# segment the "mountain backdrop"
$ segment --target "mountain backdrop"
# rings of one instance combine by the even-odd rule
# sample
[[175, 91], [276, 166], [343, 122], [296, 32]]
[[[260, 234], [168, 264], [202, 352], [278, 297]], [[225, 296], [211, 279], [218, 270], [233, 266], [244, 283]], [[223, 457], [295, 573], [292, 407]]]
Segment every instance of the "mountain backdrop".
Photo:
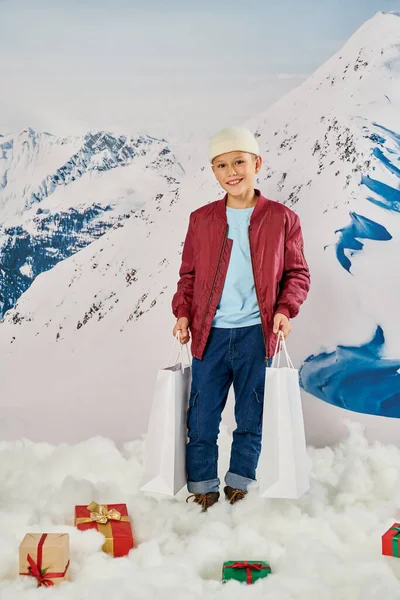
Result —
[[[97, 433], [122, 441], [140, 436], [146, 429], [156, 371], [166, 365], [173, 341], [171, 299], [175, 291], [184, 237], [190, 212], [223, 196], [207, 162], [207, 139], [178, 144], [142, 134], [129, 138], [106, 132], [90, 132], [83, 138], [60, 138], [26, 128], [21, 134], [0, 136], [0, 306], [3, 317], [0, 329], [2, 400], [0, 438], [25, 437], [48, 441], [81, 439]], [[400, 414], [400, 321], [396, 313], [400, 287], [400, 14], [379, 13], [356, 32], [343, 48], [301, 85], [266, 112], [245, 123], [257, 136], [264, 165], [255, 184], [267, 197], [286, 204], [300, 215], [305, 241], [305, 252], [312, 278], [310, 295], [294, 322], [288, 348], [300, 370], [310, 440], [318, 444], [318, 435], [313, 435], [313, 417], [324, 406], [330, 405], [329, 426], [333, 414], [364, 415], [371, 432], [378, 438], [382, 417], [386, 417], [395, 440]]]

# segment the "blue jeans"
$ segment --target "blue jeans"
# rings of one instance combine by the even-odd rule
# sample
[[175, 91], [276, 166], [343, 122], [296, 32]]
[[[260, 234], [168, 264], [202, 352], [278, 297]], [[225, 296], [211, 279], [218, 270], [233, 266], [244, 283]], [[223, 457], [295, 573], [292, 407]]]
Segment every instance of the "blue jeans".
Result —
[[202, 360], [192, 358], [192, 381], [187, 416], [188, 442], [186, 448], [187, 486], [190, 493], [206, 493], [218, 491], [220, 483], [217, 473], [218, 463], [218, 449], [217, 442], [222, 414], [231, 384], [234, 388], [236, 428], [233, 433], [229, 471], [225, 477], [225, 483], [233, 488], [246, 490], [248, 485], [254, 481], [261, 448], [262, 421], [266, 364], [265, 359], [266, 353], [261, 324], [231, 329], [211, 327]]

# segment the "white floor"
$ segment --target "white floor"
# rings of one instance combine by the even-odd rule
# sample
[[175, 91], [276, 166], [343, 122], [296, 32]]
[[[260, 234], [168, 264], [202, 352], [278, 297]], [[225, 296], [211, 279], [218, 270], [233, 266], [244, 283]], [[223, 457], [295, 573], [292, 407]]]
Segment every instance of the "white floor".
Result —
[[[400, 516], [400, 447], [368, 444], [354, 423], [347, 441], [332, 449], [310, 450], [312, 462], [312, 490], [299, 501], [262, 500], [254, 491], [234, 507], [223, 501], [203, 514], [197, 505], [184, 503], [187, 495], [185, 489], [174, 499], [150, 497], [139, 492], [142, 452], [142, 442], [127, 443], [122, 453], [107, 439], [95, 438], [79, 444], [54, 446], [23, 441], [0, 443], [0, 600], [43, 598], [117, 600], [161, 598], [165, 600], [225, 599], [306, 600], [400, 600], [400, 559], [386, 559], [381, 556], [381, 536]], [[30, 532], [69, 532], [71, 545], [71, 582], [56, 588], [36, 588], [33, 579], [18, 577], [18, 546], [25, 533]], [[97, 532], [79, 532], [73, 526], [73, 506], [88, 503], [93, 499], [99, 502], [126, 502], [133, 522], [136, 546], [127, 558], [115, 559], [101, 552], [102, 536]], [[273, 574], [251, 586], [234, 582], [221, 585], [221, 570], [224, 560], [270, 560]], [[228, 464], [229, 437], [225, 431], [220, 438], [221, 479]]]

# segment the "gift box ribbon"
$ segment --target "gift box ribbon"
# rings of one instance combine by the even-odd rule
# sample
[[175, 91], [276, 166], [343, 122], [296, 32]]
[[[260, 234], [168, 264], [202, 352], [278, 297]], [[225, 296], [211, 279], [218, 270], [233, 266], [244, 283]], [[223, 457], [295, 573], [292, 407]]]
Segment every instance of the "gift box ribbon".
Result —
[[259, 563], [249, 563], [247, 560], [242, 562], [235, 562], [231, 565], [224, 565], [224, 569], [232, 568], [233, 569], [246, 569], [246, 580], [247, 584], [252, 584], [252, 575], [251, 571], [254, 570], [260, 571], [266, 569], [271, 572], [270, 566]]
[[29, 564], [29, 573], [20, 573], [20, 575], [35, 577], [38, 582], [38, 587], [42, 586], [49, 587], [54, 585], [53, 579], [65, 577], [70, 564], [69, 559], [66, 566], [64, 572], [48, 572], [47, 569], [42, 569], [43, 551], [43, 546], [47, 536], [47, 534], [43, 534], [39, 541], [37, 549], [37, 561], [36, 563], [28, 553], [27, 560]]
[[398, 532], [398, 533], [393, 535], [392, 542], [393, 556], [395, 557], [399, 557], [400, 536], [400, 526], [394, 526], [390, 528], [390, 530], [394, 530]]
[[122, 516], [120, 512], [113, 508], [108, 510], [108, 506], [103, 504], [99, 504], [92, 502], [86, 507], [90, 513], [90, 517], [81, 517], [77, 518], [77, 524], [80, 523], [96, 522], [99, 524], [107, 524], [110, 520], [123, 521], [129, 521], [129, 516]]

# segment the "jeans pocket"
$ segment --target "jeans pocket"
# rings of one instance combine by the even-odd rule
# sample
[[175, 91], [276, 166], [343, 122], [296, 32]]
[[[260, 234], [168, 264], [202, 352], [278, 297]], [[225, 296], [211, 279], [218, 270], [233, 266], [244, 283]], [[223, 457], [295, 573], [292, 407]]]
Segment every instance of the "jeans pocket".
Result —
[[198, 401], [199, 391], [195, 392], [192, 391], [190, 395], [188, 407], [186, 421], [188, 438], [192, 439], [198, 437], [199, 430], [198, 423]]
[[264, 389], [254, 389], [252, 392], [249, 404], [246, 427], [246, 431], [252, 433], [257, 434], [261, 434], [262, 430], [263, 411], [264, 393]]

